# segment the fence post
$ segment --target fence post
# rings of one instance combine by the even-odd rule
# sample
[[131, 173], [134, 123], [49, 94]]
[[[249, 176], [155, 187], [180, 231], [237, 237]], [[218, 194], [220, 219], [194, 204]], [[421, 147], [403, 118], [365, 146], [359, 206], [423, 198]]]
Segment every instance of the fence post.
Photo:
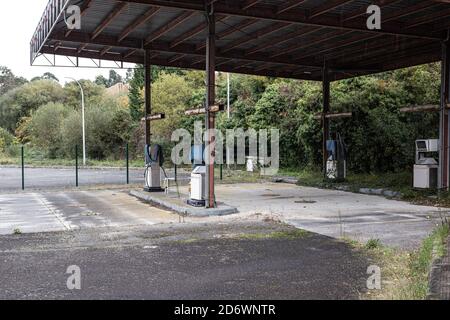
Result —
[[22, 179], [22, 190], [25, 190], [25, 170], [24, 165], [25, 167], [24, 158], [24, 147], [22, 144], [21, 149], [21, 163]]
[[220, 164], [220, 179], [222, 182], [223, 178], [223, 164]]
[[79, 170], [78, 157], [79, 159], [78, 154], [78, 145], [76, 145], [75, 148], [75, 165], [76, 169], [75, 167], [76, 175], [76, 187], [79, 187]]
[[129, 165], [129, 145], [127, 142], [126, 147], [126, 180], [127, 186], [130, 182]]
[[175, 164], [174, 167], [174, 177], [176, 183], [178, 180], [177, 178], [178, 170], [177, 164]]

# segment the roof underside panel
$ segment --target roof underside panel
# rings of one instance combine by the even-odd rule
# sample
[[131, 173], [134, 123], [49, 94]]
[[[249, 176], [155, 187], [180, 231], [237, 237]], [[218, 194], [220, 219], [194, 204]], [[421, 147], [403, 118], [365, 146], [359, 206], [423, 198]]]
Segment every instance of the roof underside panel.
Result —
[[[450, 3], [443, 0], [281, 0], [215, 0], [214, 7], [216, 18], [217, 70], [222, 71], [312, 80], [321, 80], [323, 66], [326, 62], [333, 74], [333, 79], [340, 79], [416, 65], [440, 60], [442, 41], [447, 39], [450, 26]], [[186, 68], [205, 69], [206, 26], [205, 0], [130, 0], [126, 1], [104, 0], [50, 0], [31, 42], [31, 63], [40, 55], [48, 54], [136, 63], [143, 63], [145, 49], [151, 49], [153, 64]], [[68, 30], [64, 20], [63, 10], [73, 3], [81, 7], [82, 17], [80, 30]], [[369, 30], [367, 26], [367, 7], [375, 2], [382, 10], [382, 30]]]

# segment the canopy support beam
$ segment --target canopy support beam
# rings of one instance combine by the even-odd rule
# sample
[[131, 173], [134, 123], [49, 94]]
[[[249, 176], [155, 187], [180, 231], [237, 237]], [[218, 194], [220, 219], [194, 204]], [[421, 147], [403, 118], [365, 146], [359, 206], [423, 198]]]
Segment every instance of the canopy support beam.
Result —
[[215, 105], [215, 89], [216, 83], [215, 79], [216, 59], [216, 38], [214, 5], [209, 5], [207, 8], [207, 26], [208, 30], [206, 42], [206, 83], [207, 87], [206, 102], [206, 117], [205, 121], [206, 125], [207, 139], [206, 143], [208, 151], [206, 155], [206, 183], [207, 187], [206, 204], [206, 208], [216, 208], [215, 189], [215, 175], [214, 171], [215, 165], [215, 138], [214, 134], [215, 124], [215, 113], [210, 111], [211, 106]]

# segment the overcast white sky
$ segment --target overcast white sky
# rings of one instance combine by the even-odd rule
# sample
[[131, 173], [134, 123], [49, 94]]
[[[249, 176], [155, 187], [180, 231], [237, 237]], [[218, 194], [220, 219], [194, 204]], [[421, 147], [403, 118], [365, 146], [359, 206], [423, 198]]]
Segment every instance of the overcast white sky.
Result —
[[[30, 52], [29, 43], [44, 10], [47, 4], [48, 0], [15, 0], [13, 1], [2, 1], [2, 7], [0, 10], [0, 65], [6, 66], [12, 70], [15, 75], [24, 77], [30, 79], [36, 76], [40, 76], [46, 72], [50, 72], [56, 75], [61, 82], [65, 82], [64, 77], [74, 77], [78, 79], [89, 79], [94, 80], [97, 75], [102, 74], [107, 77], [109, 70], [105, 69], [64, 68], [44, 67], [34, 67], [30, 66], [29, 57]], [[126, 71], [118, 70], [118, 72], [124, 76]]]

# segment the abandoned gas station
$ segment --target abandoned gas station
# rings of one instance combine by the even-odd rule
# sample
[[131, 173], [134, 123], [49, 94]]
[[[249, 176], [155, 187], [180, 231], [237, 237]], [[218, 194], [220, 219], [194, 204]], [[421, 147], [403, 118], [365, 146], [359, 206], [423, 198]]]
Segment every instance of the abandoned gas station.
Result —
[[[151, 95], [151, 65], [201, 70], [206, 71], [205, 128], [210, 129], [215, 127], [216, 106], [215, 83], [216, 71], [316, 81], [323, 83], [323, 110], [320, 116], [323, 124], [323, 136], [324, 172], [327, 165], [327, 141], [330, 137], [329, 121], [339, 115], [330, 110], [330, 83], [334, 81], [440, 61], [442, 65], [440, 120], [438, 187], [447, 190], [450, 185], [450, 121], [448, 113], [450, 106], [450, 2], [445, 0], [381, 0], [377, 1], [357, 0], [244, 0], [131, 0], [121, 1], [99, 0], [50, 0], [31, 42], [31, 64], [43, 56], [52, 65], [57, 66], [55, 57], [66, 57], [76, 68], [81, 58], [99, 61], [114, 61], [119, 67], [126, 63], [143, 64], [145, 69], [145, 142], [151, 146], [151, 122], [163, 116], [152, 114]], [[214, 165], [214, 150], [206, 161], [206, 208], [216, 207]], [[79, 5], [81, 17], [81, 29], [68, 29], [65, 19], [69, 5]], [[367, 27], [368, 7], [374, 3], [381, 8], [381, 29], [371, 29]], [[209, 136], [209, 144], [214, 146], [214, 136]]]

